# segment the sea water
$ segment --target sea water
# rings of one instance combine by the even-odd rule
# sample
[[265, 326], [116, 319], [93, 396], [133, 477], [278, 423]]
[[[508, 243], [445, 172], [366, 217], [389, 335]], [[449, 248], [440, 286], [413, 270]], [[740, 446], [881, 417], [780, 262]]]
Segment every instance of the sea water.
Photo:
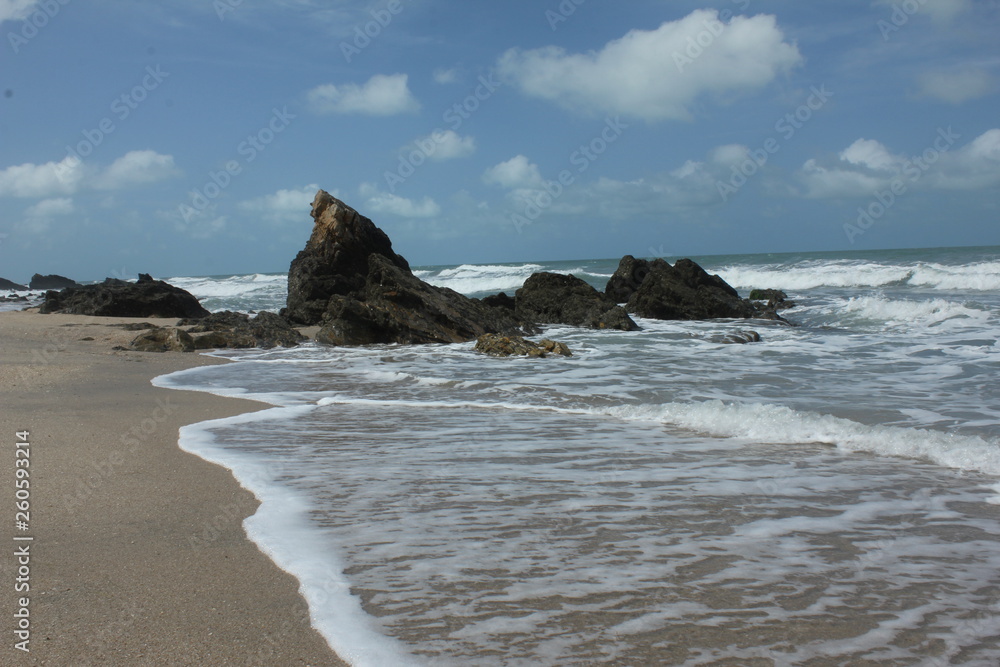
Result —
[[[750, 288], [783, 288], [798, 306], [783, 313], [796, 327], [761, 321], [666, 322], [638, 319], [643, 330], [631, 333], [551, 327], [544, 334], [571, 346], [572, 358], [494, 359], [474, 352], [471, 344], [227, 351], [215, 353], [237, 363], [197, 368], [156, 379], [163, 386], [259, 399], [274, 408], [183, 428], [180, 446], [226, 466], [264, 503], [245, 528], [265, 553], [300, 580], [314, 624], [339, 654], [357, 665], [648, 665], [995, 665], [1000, 656], [1000, 248], [695, 258], [746, 294]], [[515, 290], [533, 271], [575, 273], [600, 288], [618, 265], [614, 259], [488, 266], [424, 267], [416, 275], [474, 296]], [[216, 309], [275, 309], [284, 276], [253, 276], [176, 280]], [[724, 334], [750, 329], [760, 332], [763, 342], [741, 346], [718, 342]]]

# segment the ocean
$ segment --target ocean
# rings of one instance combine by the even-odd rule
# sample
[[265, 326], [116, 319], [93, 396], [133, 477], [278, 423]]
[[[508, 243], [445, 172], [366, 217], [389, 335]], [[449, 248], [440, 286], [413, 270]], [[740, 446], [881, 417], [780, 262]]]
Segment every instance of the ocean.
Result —
[[[694, 257], [746, 295], [751, 288], [783, 288], [797, 307], [782, 313], [798, 327], [763, 321], [668, 322], [637, 319], [643, 330], [632, 333], [549, 327], [543, 335], [569, 344], [572, 358], [498, 359], [479, 355], [469, 344], [223, 351], [214, 354], [237, 363], [198, 368], [155, 379], [155, 385], [261, 400], [273, 408], [183, 428], [179, 446], [226, 467], [264, 503], [244, 524], [249, 535], [278, 565], [298, 577], [314, 624], [337, 652], [355, 665], [997, 665], [1000, 654], [1000, 247], [915, 250]], [[618, 259], [418, 268], [418, 277], [472, 296], [513, 291], [536, 270], [572, 273], [603, 289]], [[165, 279], [196, 294], [210, 310], [279, 310], [285, 299], [284, 274]], [[757, 330], [763, 342], [740, 346], [718, 342], [724, 333]], [[210, 527], [196, 527], [189, 542], [192, 549], [214, 538]]]

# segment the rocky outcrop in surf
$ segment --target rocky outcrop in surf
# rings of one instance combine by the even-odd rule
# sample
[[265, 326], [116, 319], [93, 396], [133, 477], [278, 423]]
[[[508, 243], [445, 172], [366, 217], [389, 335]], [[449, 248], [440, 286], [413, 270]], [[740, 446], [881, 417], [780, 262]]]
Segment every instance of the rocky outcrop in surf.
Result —
[[598, 329], [637, 330], [638, 326], [616, 302], [576, 276], [542, 272], [532, 275], [515, 294], [515, 312], [521, 319], [542, 324], [563, 324]]
[[32, 277], [28, 286], [30, 290], [59, 290], [71, 287], [79, 287], [78, 283], [68, 278], [58, 275], [43, 275], [35, 273]]
[[359, 345], [383, 343], [453, 343], [473, 340], [486, 333], [516, 335], [528, 333], [531, 323], [523, 323], [508, 309], [483, 303], [448, 289], [429, 285], [413, 275], [406, 260], [394, 252], [389, 237], [370, 220], [321, 189], [312, 204], [313, 230], [308, 242], [290, 266], [287, 305], [281, 314], [294, 324], [321, 325], [316, 340], [333, 345]]
[[772, 305], [756, 304], [748, 299], [741, 298], [736, 290], [717, 275], [711, 275], [691, 259], [680, 259], [673, 266], [663, 259], [645, 260], [628, 255], [621, 260], [618, 268], [606, 286], [605, 294], [618, 303], [625, 303], [625, 310], [640, 317], [667, 320], [701, 320], [726, 318], [739, 319], [756, 318], [781, 320]]
[[4, 278], [0, 278], [0, 290], [5, 291], [27, 291], [29, 288], [26, 286], [18, 284]]
[[48, 290], [39, 312], [115, 317], [172, 318], [199, 318], [209, 316], [209, 311], [202, 307], [196, 298], [187, 291], [164, 282], [155, 280], [147, 274], [141, 274], [135, 283], [109, 278], [98, 284], [66, 288], [61, 291]]

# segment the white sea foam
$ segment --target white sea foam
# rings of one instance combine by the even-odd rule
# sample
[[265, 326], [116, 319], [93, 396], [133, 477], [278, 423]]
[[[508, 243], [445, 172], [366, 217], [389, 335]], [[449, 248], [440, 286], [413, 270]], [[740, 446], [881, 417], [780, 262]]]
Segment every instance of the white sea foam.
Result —
[[653, 419], [716, 436], [739, 438], [761, 443], [787, 444], [818, 443], [833, 445], [845, 451], [864, 452], [885, 456], [921, 459], [954, 469], [979, 472], [1000, 477], [1000, 442], [979, 437], [951, 434], [933, 430], [864, 424], [843, 418], [794, 410], [784, 406], [768, 404], [730, 404], [714, 400], [701, 403], [674, 403], [658, 406], [627, 406], [607, 409], [610, 414], [630, 419]]
[[1000, 289], [1000, 262], [992, 261], [957, 266], [929, 263], [893, 264], [852, 260], [813, 260], [791, 265], [727, 266], [716, 272], [734, 287], [742, 289], [765, 288], [778, 288], [791, 292], [827, 287], [842, 287], [875, 288], [893, 285], [905, 285], [942, 290], [994, 291]]
[[471, 294], [517, 290], [533, 273], [544, 270], [542, 266], [537, 264], [525, 264], [516, 266], [498, 265], [464, 265], [435, 272], [424, 271], [420, 277], [431, 284], [452, 289], [463, 294]]

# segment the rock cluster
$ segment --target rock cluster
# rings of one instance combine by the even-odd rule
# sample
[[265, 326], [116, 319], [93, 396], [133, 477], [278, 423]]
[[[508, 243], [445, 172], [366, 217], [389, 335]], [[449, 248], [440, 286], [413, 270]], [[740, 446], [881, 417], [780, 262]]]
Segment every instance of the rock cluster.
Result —
[[691, 259], [680, 259], [672, 266], [663, 259], [645, 260], [628, 255], [621, 260], [618, 268], [606, 286], [605, 294], [618, 303], [625, 303], [626, 312], [646, 318], [668, 320], [696, 320], [730, 318], [735, 319], [759, 318], [781, 320], [773, 306], [757, 304], [749, 299], [744, 299], [718, 275], [711, 275]]
[[564, 324], [599, 329], [637, 330], [638, 326], [616, 302], [578, 277], [544, 272], [532, 275], [516, 293], [514, 301], [516, 315], [523, 320], [544, 324]]
[[208, 316], [209, 312], [201, 306], [197, 299], [188, 292], [162, 281], [153, 280], [148, 274], [141, 274], [135, 283], [109, 278], [98, 284], [65, 288], [61, 291], [47, 291], [39, 313], [59, 313], [113, 317], [198, 318]]

